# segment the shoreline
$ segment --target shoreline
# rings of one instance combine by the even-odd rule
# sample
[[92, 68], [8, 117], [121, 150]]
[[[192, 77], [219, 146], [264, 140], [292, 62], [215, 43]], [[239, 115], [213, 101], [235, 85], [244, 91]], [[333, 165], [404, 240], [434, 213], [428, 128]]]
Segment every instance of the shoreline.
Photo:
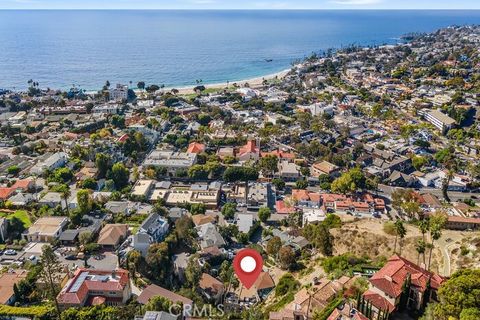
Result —
[[165, 88], [163, 89], [168, 90], [175, 89], [179, 90], [179, 95], [186, 94], [191, 94], [195, 93], [193, 89], [199, 85], [203, 85], [207, 89], [220, 89], [232, 86], [235, 82], [239, 87], [243, 87], [247, 82], [251, 88], [254, 88], [262, 85], [264, 80], [270, 80], [278, 78], [279, 79], [283, 79], [293, 68], [289, 68], [272, 74], [269, 74], [252, 78], [235, 81], [231, 81], [218, 83], [206, 84], [199, 83], [198, 85], [186, 86], [178, 88], [173, 87]]

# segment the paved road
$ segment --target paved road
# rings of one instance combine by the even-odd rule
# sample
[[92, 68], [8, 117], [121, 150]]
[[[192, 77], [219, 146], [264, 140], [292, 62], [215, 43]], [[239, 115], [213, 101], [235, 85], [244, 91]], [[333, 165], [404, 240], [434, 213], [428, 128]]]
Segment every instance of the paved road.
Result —
[[451, 260], [449, 252], [449, 245], [453, 243], [447, 243], [446, 241], [447, 237], [444, 236], [437, 241], [437, 245], [440, 249], [442, 253], [444, 261], [443, 266], [443, 276], [448, 277], [450, 276], [451, 270]]
[[[476, 192], [463, 192], [449, 191], [448, 194], [451, 200], [454, 201], [462, 200], [466, 198], [475, 197], [480, 198], [480, 193]], [[378, 187], [379, 191], [379, 195], [382, 195], [386, 197], [390, 198], [394, 190], [398, 188], [392, 187], [387, 185], [379, 184]], [[442, 190], [438, 189], [430, 188], [418, 188], [417, 191], [423, 193], [429, 193], [433, 194], [440, 199], [444, 199], [443, 198]]]

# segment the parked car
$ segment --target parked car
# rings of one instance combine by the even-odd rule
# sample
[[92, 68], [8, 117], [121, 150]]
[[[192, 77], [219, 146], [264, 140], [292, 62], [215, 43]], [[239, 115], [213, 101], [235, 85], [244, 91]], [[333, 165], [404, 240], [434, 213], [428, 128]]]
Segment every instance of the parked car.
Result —
[[3, 253], [6, 255], [15, 255], [17, 254], [16, 250], [12, 249], [8, 249]]
[[67, 260], [75, 260], [77, 259], [76, 255], [72, 254], [68, 255], [64, 258]]

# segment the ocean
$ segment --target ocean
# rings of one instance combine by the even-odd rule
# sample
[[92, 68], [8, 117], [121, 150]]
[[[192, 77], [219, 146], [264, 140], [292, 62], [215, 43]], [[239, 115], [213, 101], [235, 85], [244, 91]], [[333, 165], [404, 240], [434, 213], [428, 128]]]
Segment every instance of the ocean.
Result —
[[376, 45], [397, 43], [402, 35], [412, 32], [429, 32], [452, 25], [480, 24], [480, 11], [297, 11], [234, 11], [102, 10], [63, 11], [49, 10], [1, 10], [0, 15], [0, 88], [15, 89], [25, 89], [30, 78], [39, 83], [41, 87], [69, 89], [72, 85], [88, 90], [98, 89], [108, 80], [113, 84], [118, 83], [135, 85], [138, 81], [170, 87], [195, 85], [198, 79], [206, 84], [241, 80], [274, 73], [288, 68], [294, 61], [329, 48], [339, 48], [351, 45]]

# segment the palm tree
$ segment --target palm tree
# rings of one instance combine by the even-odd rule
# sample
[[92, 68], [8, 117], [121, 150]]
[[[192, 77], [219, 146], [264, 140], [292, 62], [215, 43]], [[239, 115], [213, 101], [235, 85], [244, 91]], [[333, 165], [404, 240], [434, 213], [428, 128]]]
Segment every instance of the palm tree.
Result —
[[431, 240], [428, 264], [428, 270], [430, 270], [432, 253], [434, 246], [434, 241], [438, 240], [441, 236], [443, 227], [444, 227], [447, 220], [447, 216], [445, 213], [441, 212], [437, 212], [432, 215], [431, 216], [429, 220], [429, 227]]
[[[428, 220], [424, 219], [422, 220], [420, 220], [418, 226], [422, 234], [422, 241], [425, 245], [426, 243], [425, 235], [428, 231], [429, 229], [429, 224]], [[425, 251], [424, 249], [423, 256], [423, 262], [425, 266], [426, 264], [426, 262]]]
[[416, 245], [416, 250], [418, 254], [417, 263], [418, 266], [420, 262], [420, 256], [422, 253], [423, 257], [425, 252], [426, 246], [426, 245], [424, 241], [419, 239]]
[[407, 232], [403, 223], [401, 220], [398, 220], [394, 223], [395, 227], [395, 237], [394, 250], [394, 254], [396, 253], [396, 249], [398, 237], [399, 237], [402, 239], [404, 238]]
[[70, 188], [66, 185], [62, 185], [59, 191], [60, 194], [65, 203], [65, 209], [67, 213], [68, 216], [69, 214], [69, 210], [68, 203], [67, 201], [71, 194], [71, 192]]

